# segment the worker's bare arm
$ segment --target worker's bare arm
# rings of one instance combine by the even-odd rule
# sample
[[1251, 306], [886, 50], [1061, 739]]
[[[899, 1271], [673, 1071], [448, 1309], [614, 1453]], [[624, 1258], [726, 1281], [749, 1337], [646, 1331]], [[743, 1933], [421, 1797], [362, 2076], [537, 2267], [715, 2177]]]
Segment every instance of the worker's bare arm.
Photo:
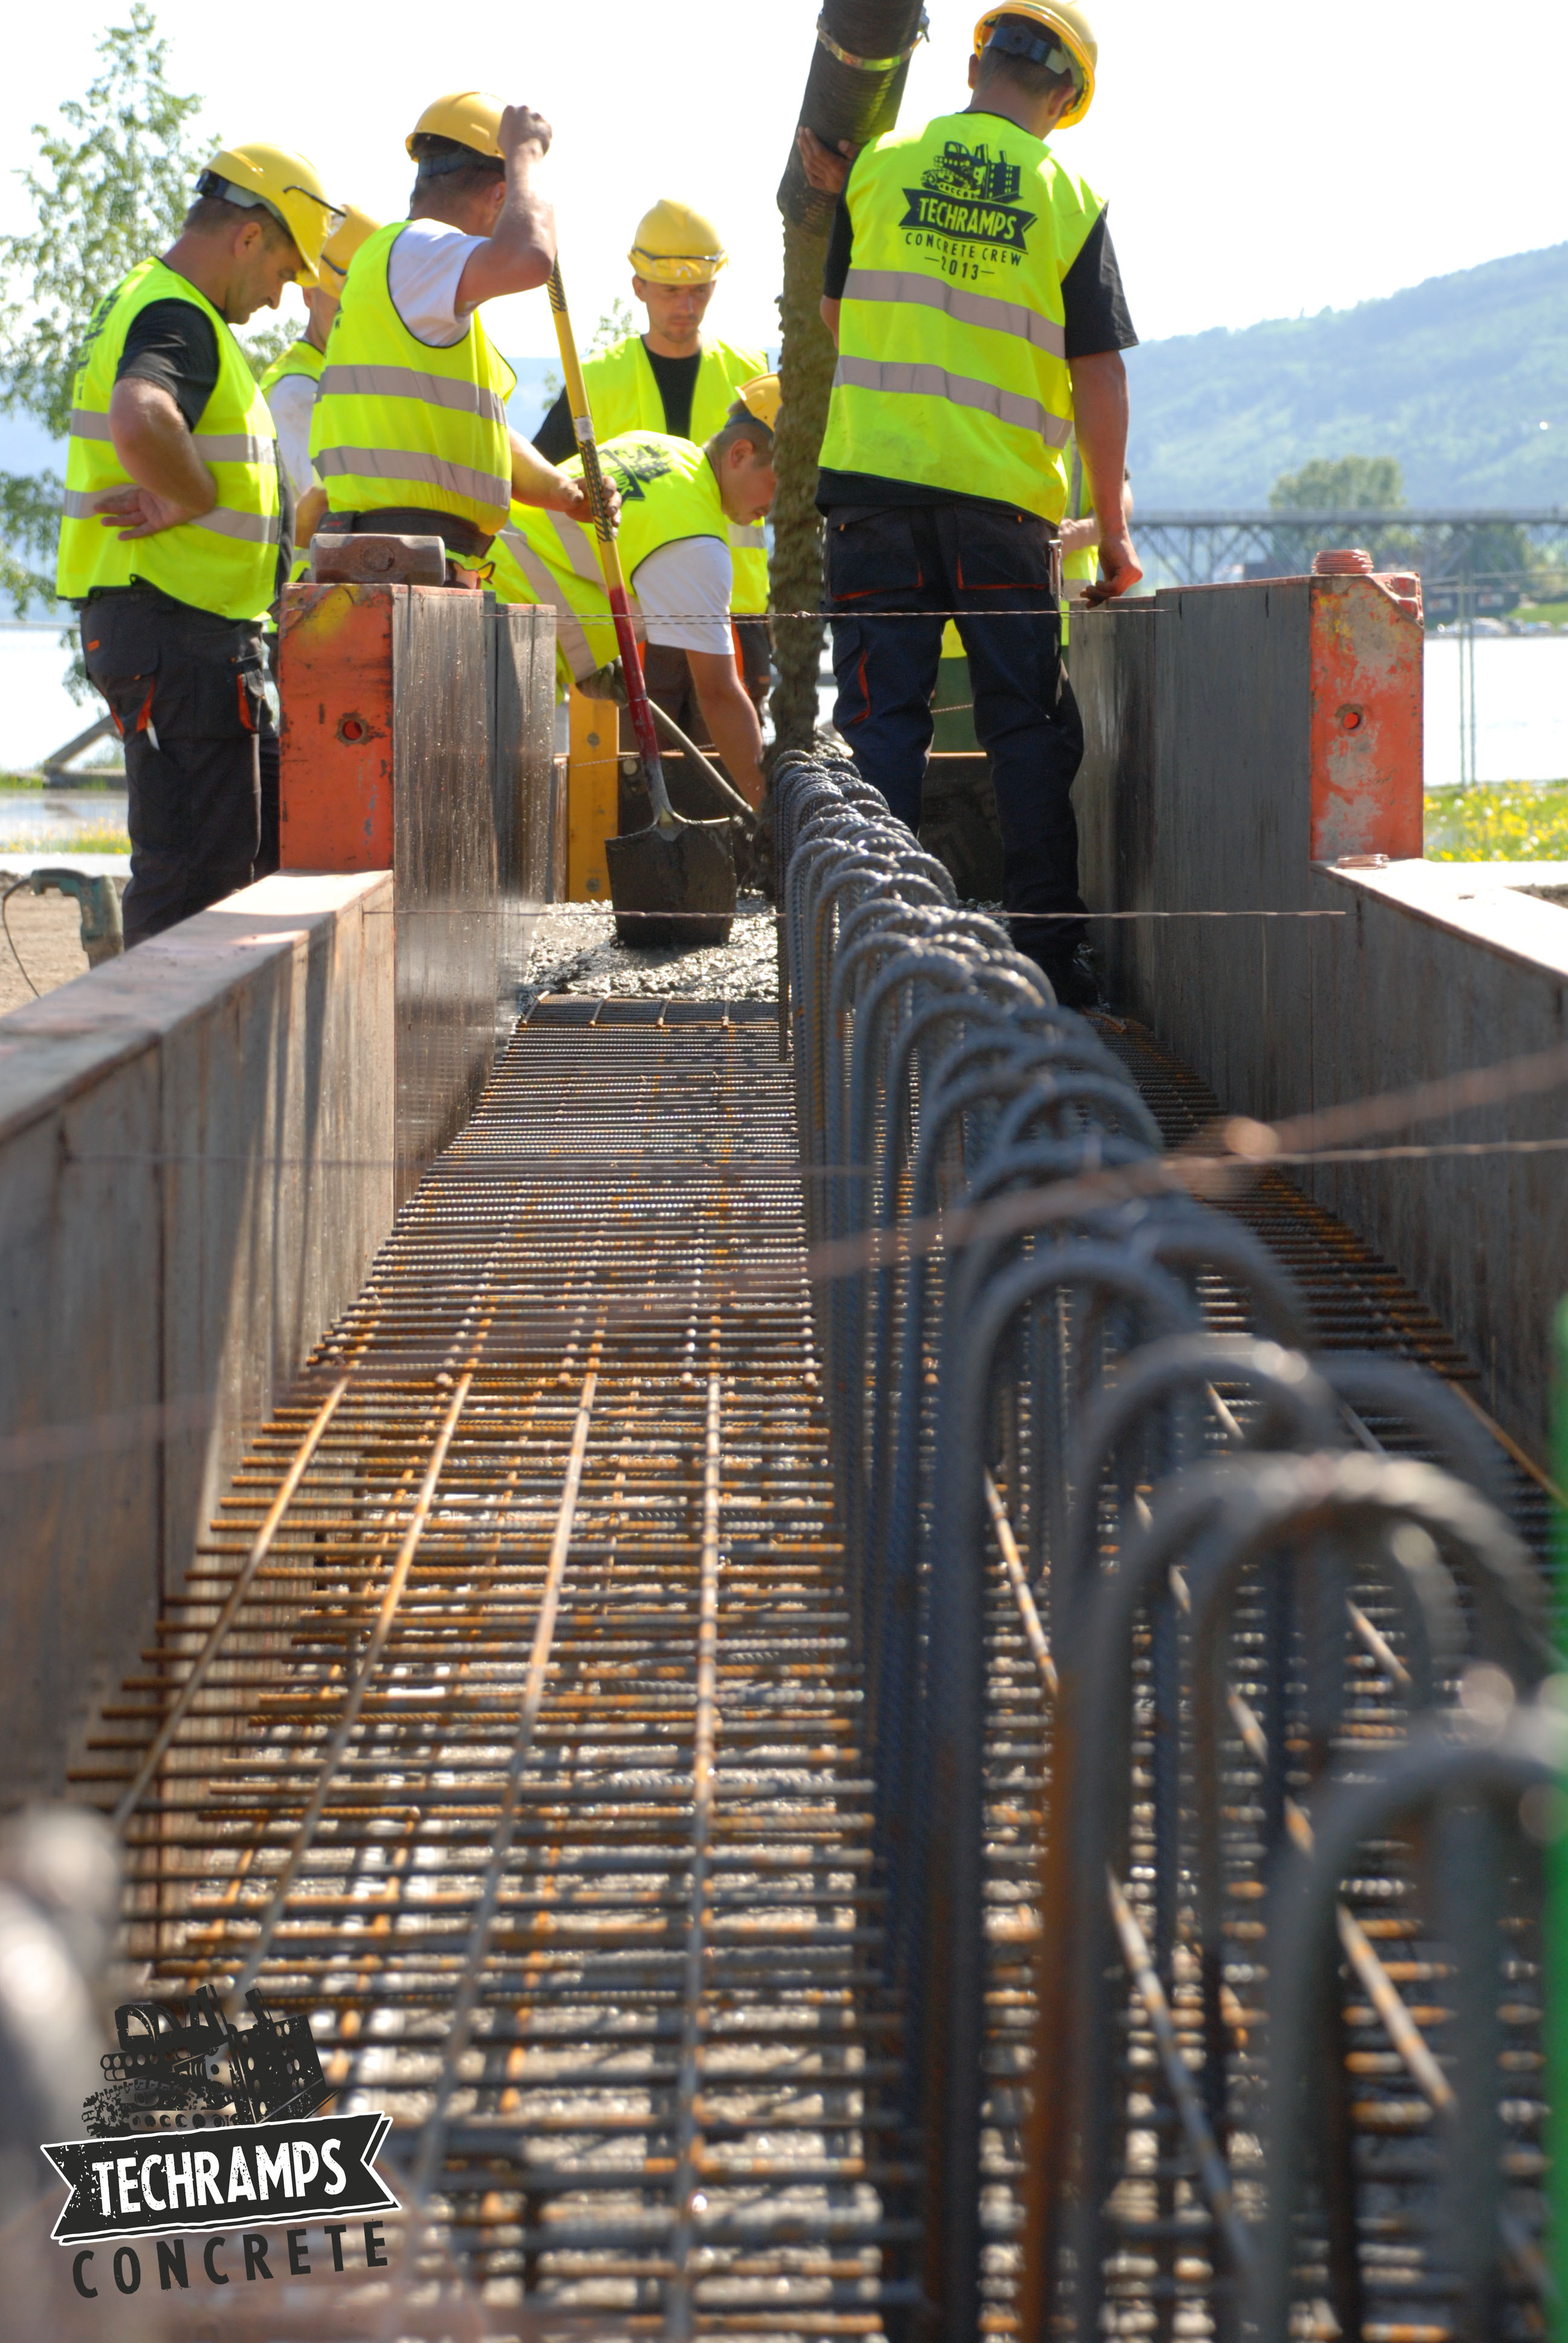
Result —
[[[545, 459], [529, 441], [515, 432], [510, 433], [512, 490], [514, 498], [521, 503], [560, 513], [591, 527], [591, 509], [581, 480], [568, 476]], [[606, 478], [606, 484], [613, 518], [618, 522], [620, 498], [612, 479]]]
[[1089, 587], [1085, 598], [1091, 603], [1114, 598], [1142, 577], [1124, 514], [1123, 498], [1129, 414], [1129, 401], [1125, 368], [1120, 351], [1110, 351], [1070, 360], [1075, 429], [1098, 527], [1101, 577]]
[[839, 141], [836, 150], [822, 141], [804, 124], [797, 129], [796, 142], [805, 176], [813, 189], [837, 196], [843, 192], [858, 148], [849, 140]]
[[758, 713], [739, 678], [734, 658], [729, 654], [688, 651], [687, 657], [701, 710], [719, 756], [737, 789], [754, 808], [760, 808], [765, 786], [761, 769], [762, 737]]
[[507, 194], [492, 234], [470, 254], [458, 282], [456, 304], [460, 314], [498, 296], [536, 289], [547, 283], [556, 258], [556, 229], [552, 206], [535, 188], [534, 173], [548, 150], [552, 135], [548, 122], [525, 106], [506, 107], [497, 135], [507, 168]]
[[319, 528], [328, 510], [328, 498], [327, 488], [317, 484], [312, 486], [300, 499], [296, 510], [295, 540], [297, 548], [301, 551], [307, 550], [314, 535]]
[[132, 486], [105, 492], [95, 500], [95, 508], [122, 538], [143, 538], [197, 518], [215, 508], [218, 499], [215, 478], [198, 453], [175, 398], [157, 384], [127, 377], [114, 385], [109, 411], [110, 435], [118, 459], [131, 478]]
[[839, 343], [839, 317], [841, 305], [840, 300], [824, 295], [819, 301], [819, 313], [836, 348]]

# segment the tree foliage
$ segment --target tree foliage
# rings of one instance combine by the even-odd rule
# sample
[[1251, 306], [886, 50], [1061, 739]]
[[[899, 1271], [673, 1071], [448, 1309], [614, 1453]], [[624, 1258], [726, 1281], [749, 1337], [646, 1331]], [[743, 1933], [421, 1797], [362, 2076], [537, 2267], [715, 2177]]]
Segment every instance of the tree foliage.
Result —
[[1335, 459], [1313, 458], [1298, 471], [1279, 476], [1270, 492], [1270, 508], [1278, 511], [1342, 511], [1354, 509], [1396, 510], [1405, 504], [1402, 466], [1395, 458], [1348, 455]]
[[[34, 125], [39, 160], [20, 175], [35, 219], [30, 230], [0, 237], [0, 408], [30, 414], [58, 437], [67, 432], [78, 352], [97, 302], [139, 261], [167, 247], [178, 232], [208, 148], [191, 136], [203, 98], [170, 86], [168, 48], [145, 0], [132, 0], [128, 23], [105, 31], [96, 46], [103, 68], [83, 96], [61, 103], [59, 127]], [[18, 613], [36, 599], [53, 599], [52, 559], [63, 486], [55, 472], [0, 475], [0, 593]], [[294, 337], [294, 328], [268, 323], [240, 341], [256, 376]]]
[[133, 0], [129, 24], [106, 30], [96, 45], [104, 68], [83, 96], [60, 106], [61, 129], [35, 125], [40, 162], [20, 175], [36, 222], [30, 231], [0, 238], [0, 278], [5, 293], [0, 311], [0, 405], [33, 414], [58, 437], [67, 431], [76, 355], [97, 301], [136, 263], [171, 242], [191, 201], [202, 159], [189, 134], [203, 100], [170, 87], [167, 46], [145, 0]]

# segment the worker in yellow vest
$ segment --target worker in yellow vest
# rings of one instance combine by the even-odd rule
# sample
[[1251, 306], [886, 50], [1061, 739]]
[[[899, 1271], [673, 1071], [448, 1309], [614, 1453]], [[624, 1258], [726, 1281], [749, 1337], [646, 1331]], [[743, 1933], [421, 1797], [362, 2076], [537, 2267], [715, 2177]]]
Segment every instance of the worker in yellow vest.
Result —
[[309, 454], [323, 486], [301, 503], [301, 542], [317, 528], [439, 535], [447, 546], [448, 583], [474, 588], [482, 584], [490, 545], [514, 498], [587, 518], [586, 494], [508, 427], [507, 407], [516, 377], [490, 340], [477, 312], [487, 300], [546, 285], [557, 248], [553, 212], [535, 186], [535, 171], [550, 146], [551, 129], [541, 116], [482, 91], [444, 96], [426, 109], [405, 143], [417, 170], [407, 218], [376, 230], [353, 256], [317, 386]]
[[280, 456], [297, 499], [302, 499], [317, 480], [308, 456], [311, 420], [329, 331], [336, 317], [350, 260], [380, 224], [352, 205], [344, 208], [341, 224], [323, 248], [316, 284], [304, 288], [307, 324], [304, 332], [266, 368], [260, 382], [274, 420]]
[[56, 591], [79, 608], [85, 671], [107, 703], [125, 742], [133, 873], [123, 905], [126, 943], [136, 944], [250, 882], [260, 838], [258, 739], [272, 729], [263, 689], [262, 624], [287, 566], [290, 502], [266, 400], [232, 330], [263, 307], [276, 308], [287, 283], [314, 286], [324, 242], [341, 218], [305, 158], [265, 144], [220, 150], [198, 179], [196, 198], [166, 253], [138, 264], [97, 306], [75, 380]]
[[[655, 431], [626, 433], [600, 446], [600, 463], [621, 494], [618, 547], [650, 668], [658, 653], [669, 653], [683, 669], [683, 693], [676, 707], [665, 692], [660, 700], [689, 736], [712, 742], [738, 789], [759, 808], [763, 795], [761, 729], [754, 704], [740, 679], [733, 649], [729, 525], [755, 526], [768, 514], [775, 491], [773, 435], [779, 402], [779, 377], [767, 374], [747, 384], [705, 447]], [[602, 698], [617, 643], [591, 528], [558, 515], [518, 505], [495, 545], [493, 585], [503, 599], [547, 604], [557, 611], [558, 656], [578, 681]], [[580, 458], [566, 467], [577, 478]]]
[[[1093, 96], [1097, 44], [1076, 0], [1010, 0], [977, 24], [967, 109], [884, 136], [851, 160], [829, 240], [821, 312], [839, 350], [820, 461], [818, 503], [826, 517], [839, 730], [900, 819], [917, 827], [945, 612], [953, 614], [970, 665], [977, 734], [990, 757], [1004, 847], [1004, 902], [1015, 942], [1041, 964], [1062, 1000], [1081, 1007], [1099, 994], [1083, 937], [1070, 788], [1082, 756], [1082, 729], [1060, 662], [1059, 533], [1068, 492], [1064, 449], [1076, 428], [1100, 534], [1101, 575], [1088, 598], [1110, 599], [1141, 576], [1121, 507], [1128, 419], [1122, 350], [1135, 341], [1101, 200], [1046, 142], [1086, 115]], [[801, 145], [809, 173], [842, 173], [843, 163], [807, 134]]]
[[[733, 345], [701, 330], [720, 273], [729, 258], [717, 227], [692, 206], [664, 197], [643, 215], [628, 255], [633, 296], [648, 313], [647, 332], [628, 336], [586, 361], [583, 371], [597, 434], [601, 441], [635, 430], [650, 430], [703, 445], [719, 429], [741, 388], [767, 369], [761, 350]], [[732, 605], [746, 684], [760, 709], [769, 690], [771, 660], [765, 619], [769, 600], [768, 548], [763, 527], [733, 525], [729, 535], [734, 571]], [[562, 463], [576, 450], [573, 425], [564, 390], [536, 435], [536, 447], [551, 462]], [[661, 651], [649, 659], [649, 689], [675, 680], [677, 671]]]

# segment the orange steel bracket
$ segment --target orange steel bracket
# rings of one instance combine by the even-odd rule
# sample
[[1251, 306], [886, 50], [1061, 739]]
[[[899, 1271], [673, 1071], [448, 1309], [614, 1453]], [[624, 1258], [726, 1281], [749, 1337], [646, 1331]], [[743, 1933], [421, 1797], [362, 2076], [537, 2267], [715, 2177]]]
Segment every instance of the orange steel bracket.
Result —
[[1311, 584], [1311, 859], [1319, 863], [1378, 853], [1393, 860], [1420, 858], [1423, 850], [1422, 744], [1422, 628], [1418, 587], [1413, 580], [1362, 576], [1312, 576]]
[[569, 743], [568, 771], [568, 900], [608, 902], [610, 893], [604, 840], [618, 831], [618, 709], [614, 703], [587, 699], [573, 685], [568, 692]]
[[403, 586], [308, 585], [286, 588], [280, 622], [279, 687], [282, 709], [280, 752], [280, 855], [284, 870], [349, 873], [390, 869], [394, 859], [393, 736], [395, 597], [412, 590]]

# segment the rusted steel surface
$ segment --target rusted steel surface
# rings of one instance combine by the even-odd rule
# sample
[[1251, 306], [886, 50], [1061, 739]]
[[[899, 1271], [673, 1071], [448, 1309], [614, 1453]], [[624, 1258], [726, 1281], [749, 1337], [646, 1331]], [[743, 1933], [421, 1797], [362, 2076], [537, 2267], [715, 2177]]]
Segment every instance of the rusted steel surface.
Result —
[[1423, 850], [1422, 744], [1423, 632], [1417, 584], [1414, 604], [1378, 577], [1321, 576], [1311, 581], [1310, 858], [1329, 863], [1352, 855], [1385, 854], [1391, 860], [1421, 856]]
[[663, 1022], [661, 1003], [568, 1002], [519, 1031], [476, 1116], [409, 1201], [363, 1292], [253, 1447], [143, 1674], [109, 1717], [85, 1791], [121, 1811], [131, 1855], [126, 1946], [156, 1995], [259, 1982], [272, 2006], [312, 2012], [328, 2082], [353, 2102], [387, 2107], [421, 2253], [445, 2246], [488, 2302], [610, 2316], [616, 2331], [843, 2335], [879, 2332], [899, 2299], [910, 2219], [890, 2203], [913, 2179], [890, 2089], [894, 2016], [880, 1999], [882, 1942], [815, 1353], [806, 1289], [791, 1101], [770, 1022], [734, 1022], [719, 1004]]
[[391, 590], [384, 587], [345, 584], [288, 586], [283, 596], [279, 631], [278, 668], [282, 712], [280, 748], [280, 846], [282, 868], [291, 870], [367, 871], [391, 869], [393, 857], [394, 697], [394, 608]]

